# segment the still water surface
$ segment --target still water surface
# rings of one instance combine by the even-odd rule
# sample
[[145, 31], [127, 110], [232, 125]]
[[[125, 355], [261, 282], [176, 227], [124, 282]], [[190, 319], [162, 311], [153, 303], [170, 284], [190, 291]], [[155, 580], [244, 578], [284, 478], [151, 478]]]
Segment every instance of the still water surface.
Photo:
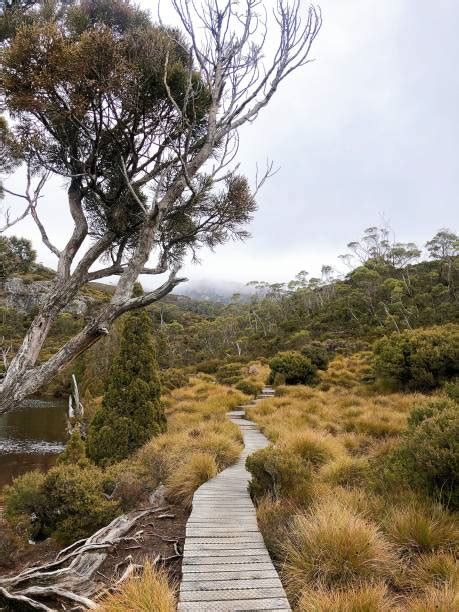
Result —
[[32, 469], [46, 470], [54, 464], [58, 454], [64, 449], [64, 444], [67, 440], [66, 425], [66, 401], [52, 400], [31, 399], [24, 402], [21, 406], [10, 412], [0, 416], [0, 489], [7, 484], [16, 476]]

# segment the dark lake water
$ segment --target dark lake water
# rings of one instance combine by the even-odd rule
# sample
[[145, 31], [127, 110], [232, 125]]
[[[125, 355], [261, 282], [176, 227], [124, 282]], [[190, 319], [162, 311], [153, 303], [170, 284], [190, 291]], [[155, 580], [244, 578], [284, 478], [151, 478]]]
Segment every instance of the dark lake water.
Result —
[[9, 484], [14, 477], [29, 470], [35, 469], [46, 470], [54, 464], [58, 454], [64, 449], [64, 444], [67, 440], [66, 425], [66, 401], [31, 399], [24, 402], [21, 406], [10, 412], [0, 416], [0, 490], [5, 484]]

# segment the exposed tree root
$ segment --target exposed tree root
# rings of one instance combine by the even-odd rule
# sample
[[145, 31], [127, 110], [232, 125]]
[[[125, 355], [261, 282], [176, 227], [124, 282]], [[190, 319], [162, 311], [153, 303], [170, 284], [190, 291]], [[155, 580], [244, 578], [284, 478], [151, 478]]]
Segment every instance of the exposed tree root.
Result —
[[[118, 517], [90, 537], [76, 542], [59, 552], [53, 562], [24, 570], [15, 576], [0, 578], [0, 609], [21, 610], [39, 610], [48, 612], [65, 609], [69, 606], [73, 609], [96, 609], [97, 605], [94, 599], [107, 589], [106, 583], [101, 580], [99, 570], [110, 552], [121, 542], [129, 541], [138, 542], [144, 530], [139, 530], [132, 536], [125, 536], [141, 518], [149, 514], [158, 512], [158, 508], [150, 508], [146, 510], [131, 512]], [[133, 572], [140, 570], [142, 566], [133, 563], [130, 555], [118, 566], [127, 565], [117, 583], [123, 582]], [[169, 560], [156, 557], [155, 562]]]

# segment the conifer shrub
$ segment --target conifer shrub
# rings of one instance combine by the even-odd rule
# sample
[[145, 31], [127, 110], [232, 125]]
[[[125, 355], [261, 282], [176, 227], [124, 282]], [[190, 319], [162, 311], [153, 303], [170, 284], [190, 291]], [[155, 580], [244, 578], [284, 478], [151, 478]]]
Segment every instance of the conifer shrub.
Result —
[[21, 525], [28, 533], [30, 537], [35, 538], [40, 531], [41, 527], [40, 522], [36, 520], [32, 521], [32, 516], [37, 517], [41, 515], [46, 502], [44, 494], [44, 489], [45, 475], [37, 470], [33, 470], [25, 473], [15, 478], [10, 485], [6, 486], [3, 491], [5, 507], [5, 517], [13, 524]]
[[160, 399], [161, 390], [149, 315], [145, 310], [140, 309], [126, 317], [120, 345], [120, 351], [111, 368], [106, 392], [101, 406], [96, 412], [88, 430], [87, 451], [90, 458], [95, 462], [102, 465], [122, 460], [127, 457], [151, 438], [166, 430], [166, 420], [163, 406]]
[[425, 329], [409, 330], [380, 339], [374, 346], [374, 365], [376, 376], [389, 383], [402, 389], [428, 391], [439, 387], [442, 383], [458, 376], [459, 372], [459, 325], [450, 324], [443, 326], [436, 326]]
[[271, 370], [270, 376], [268, 380], [268, 384], [273, 384], [277, 374], [281, 374], [285, 379], [285, 384], [289, 385], [306, 384], [311, 384], [316, 382], [316, 377], [317, 367], [310, 358], [303, 355], [297, 351], [287, 351], [278, 353], [275, 357], [271, 359], [269, 363]]
[[298, 455], [287, 449], [270, 446], [249, 455], [246, 460], [246, 467], [252, 476], [249, 486], [250, 493], [257, 501], [265, 496], [270, 496], [274, 499], [280, 499], [284, 498], [301, 505], [309, 503], [312, 493], [311, 472]]

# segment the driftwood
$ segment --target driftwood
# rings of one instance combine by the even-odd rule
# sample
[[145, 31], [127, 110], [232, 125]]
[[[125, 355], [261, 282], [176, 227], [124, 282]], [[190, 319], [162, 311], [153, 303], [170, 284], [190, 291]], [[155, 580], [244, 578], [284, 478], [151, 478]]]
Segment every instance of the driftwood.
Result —
[[[131, 541], [138, 542], [143, 530], [137, 531], [133, 537], [125, 536], [141, 518], [164, 508], [151, 507], [146, 510], [131, 512], [118, 517], [107, 526], [102, 528], [88, 538], [80, 540], [65, 548], [58, 553], [54, 561], [24, 570], [15, 576], [0, 577], [0, 609], [21, 610], [40, 610], [48, 612], [65, 609], [65, 603], [75, 609], [75, 603], [78, 609], [97, 609], [94, 599], [107, 589], [106, 583], [99, 578], [101, 575], [99, 570], [111, 550], [120, 542]], [[130, 554], [119, 566], [128, 564], [118, 583], [123, 581], [134, 571], [142, 568], [132, 562]], [[164, 494], [160, 486], [154, 499], [161, 499]], [[158, 557], [154, 562], [169, 560]], [[50, 607], [50, 602], [56, 602], [56, 607]]]

